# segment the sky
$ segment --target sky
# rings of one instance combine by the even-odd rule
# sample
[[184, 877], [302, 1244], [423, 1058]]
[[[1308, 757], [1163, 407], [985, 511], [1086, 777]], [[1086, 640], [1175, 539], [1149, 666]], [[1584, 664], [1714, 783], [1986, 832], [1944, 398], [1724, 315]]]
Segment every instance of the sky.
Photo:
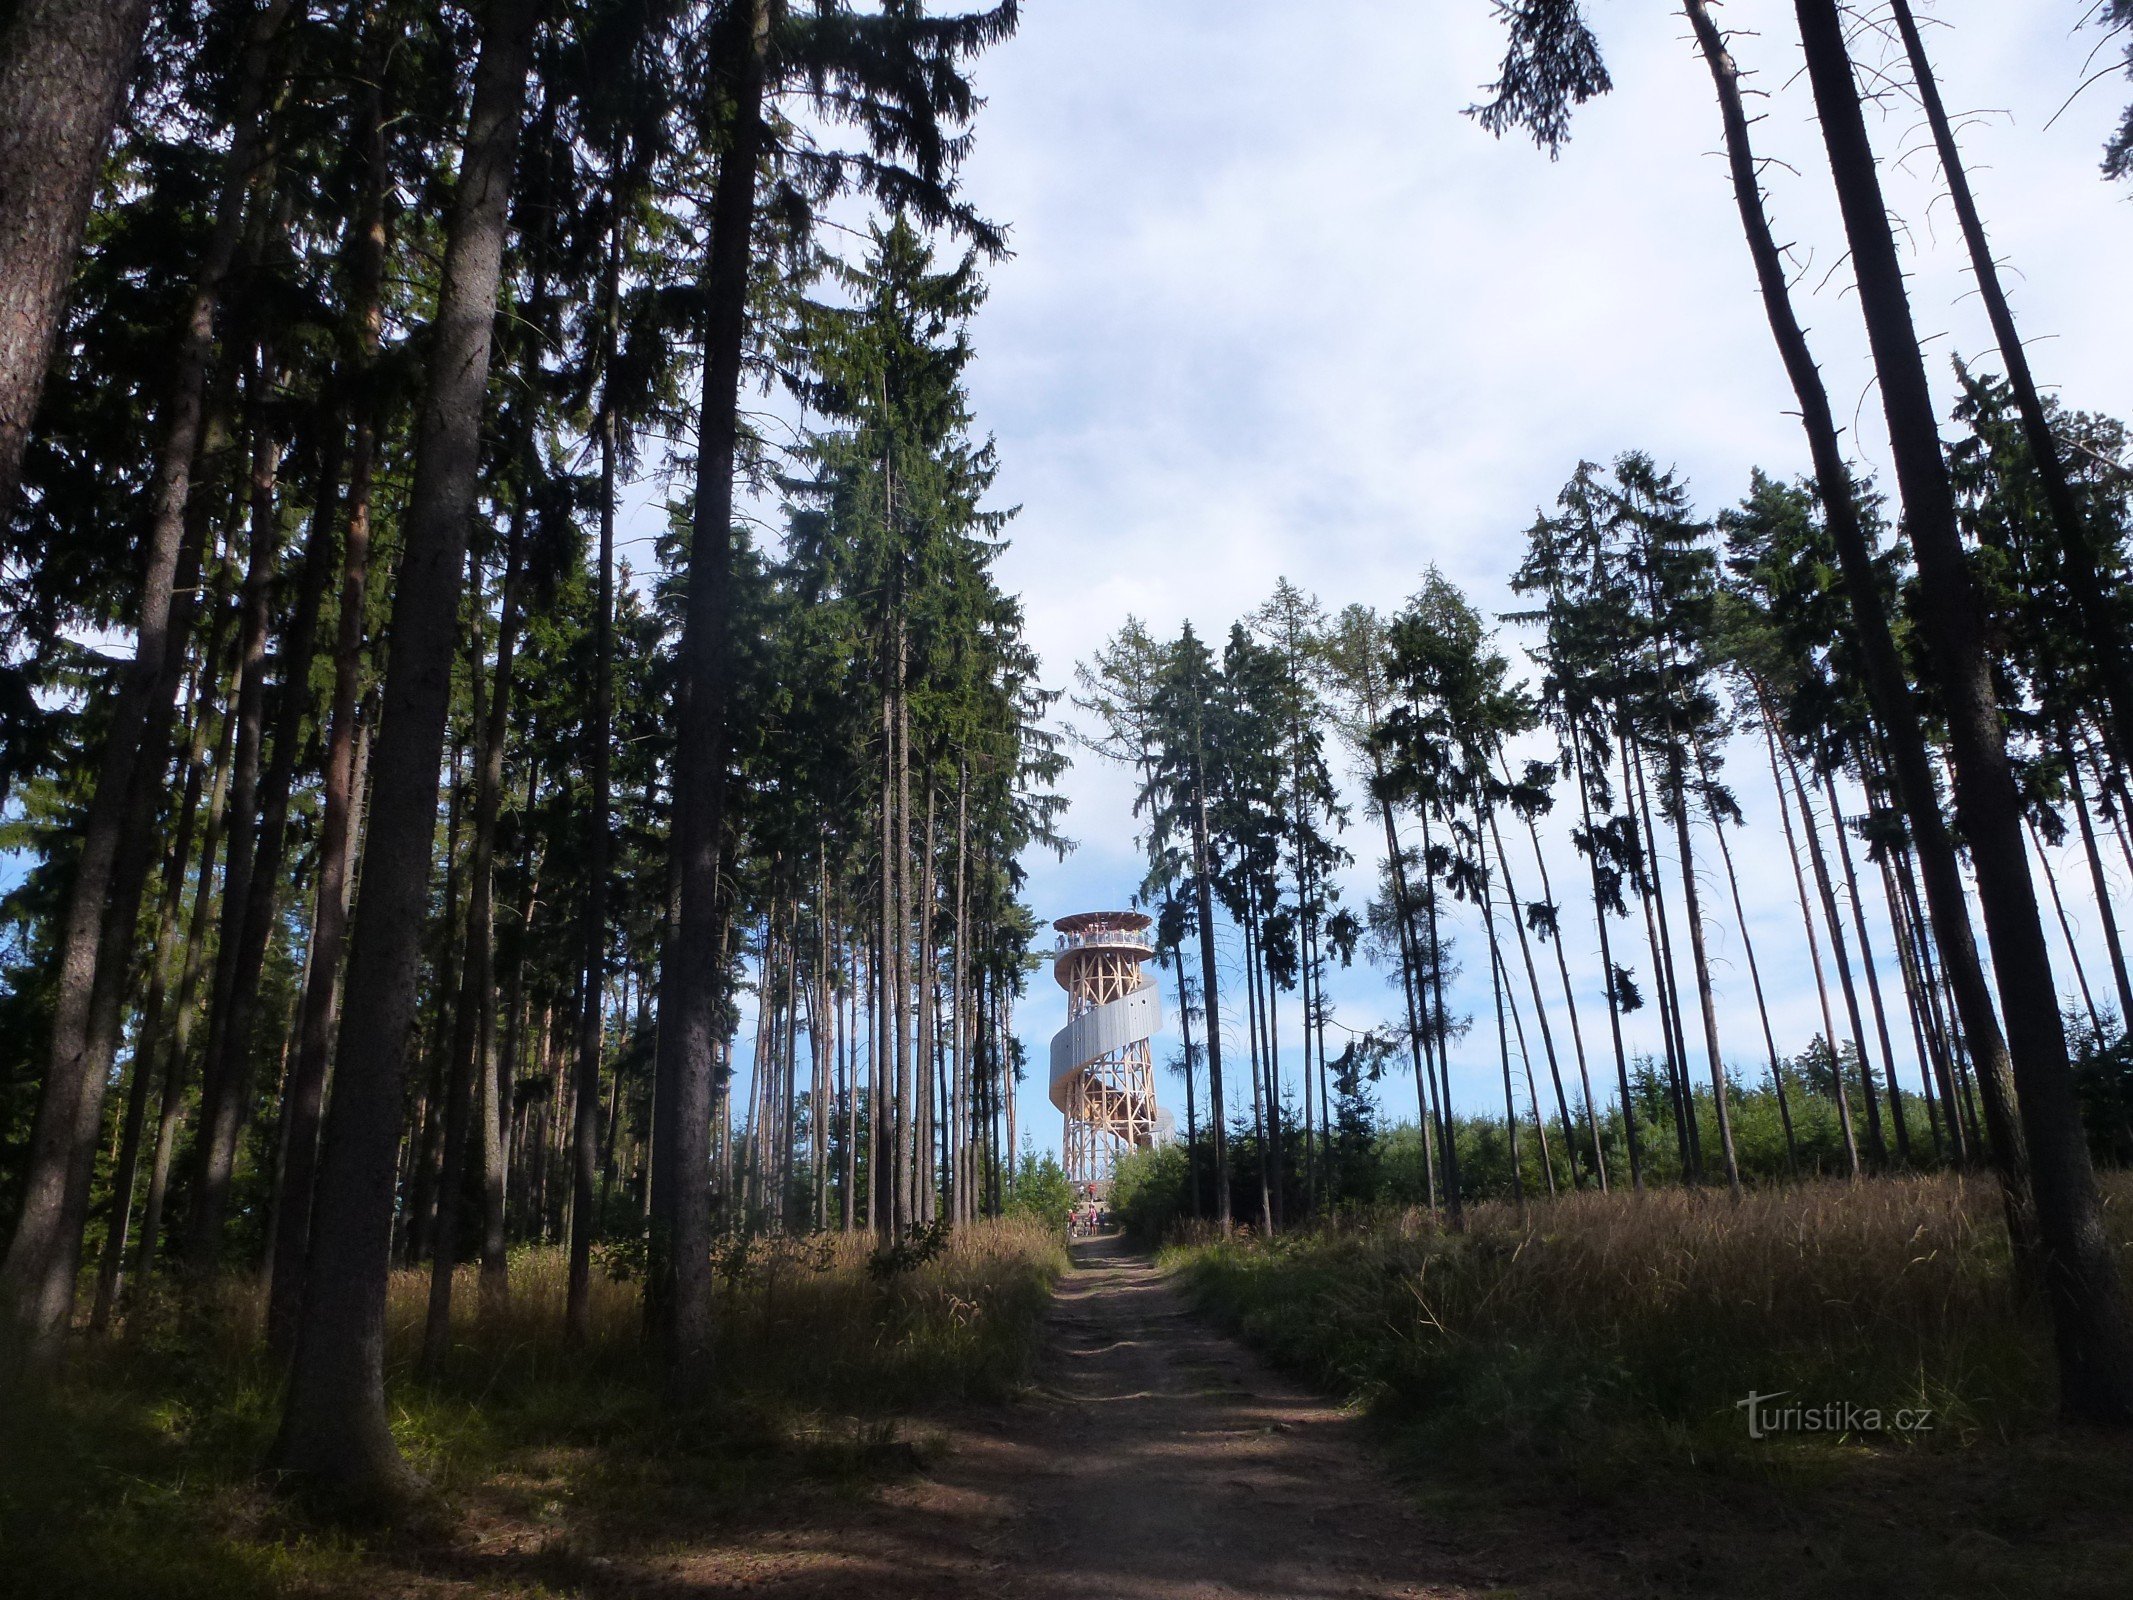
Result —
[[[999, 580], [1023, 599], [1030, 638], [1053, 688], [1131, 613], [1167, 637], [1186, 620], [1217, 640], [1286, 576], [1334, 611], [1355, 600], [1394, 610], [1434, 563], [1490, 615], [1505, 610], [1524, 529], [1580, 462], [1639, 448], [1685, 473], [1707, 515], [1740, 498], [1753, 467], [1795, 475], [1807, 459], [1733, 210], [1709, 79], [1676, 7], [1597, 0], [1590, 7], [1616, 87], [1581, 110], [1559, 161], [1520, 141], [1497, 142], [1460, 113], [1494, 76], [1502, 39], [1484, 0], [1031, 0], [1018, 35], [977, 64], [985, 105], [963, 181], [978, 209], [1010, 224], [1013, 255], [990, 269], [991, 297], [973, 325], [972, 409], [1000, 447], [996, 504], [1019, 506]], [[2075, 407], [2133, 416], [2133, 299], [2124, 292], [2133, 189], [2100, 180], [2098, 153], [2129, 92], [2114, 76], [2060, 108], [2099, 65], [2080, 0], [1921, 0], [1946, 101], [1958, 113], [1974, 182], [2041, 379]], [[1802, 314], [1857, 459], [1886, 476], [1886, 444], [1790, 14], [1785, 0], [1735, 0], [1722, 11], [1764, 116], [1757, 126], [1779, 238], [1793, 242]], [[1919, 113], [1893, 93], [1872, 123], [1944, 414], [1956, 356], [1997, 366]], [[1783, 1051], [1800, 1050], [1821, 1025], [1766, 768], [1742, 745], [1729, 766], [1749, 818], [1736, 843], [1748, 916]], [[1028, 895], [1041, 919], [1126, 902], [1142, 870], [1126, 777], [1084, 755], [1064, 781], [1071, 857], [1031, 856]], [[1725, 1056], [1753, 1077], [1765, 1058], [1731, 908], [1709, 908]], [[1485, 956], [1473, 938], [1455, 1008], [1482, 1017], [1453, 1064], [1460, 1107], [1502, 1106]], [[1016, 1014], [1034, 1068], [1019, 1119], [1039, 1150], [1059, 1147], [1041, 1076], [1065, 1003], [1043, 970]], [[1564, 889], [1578, 865], [1559, 829], [1547, 837], [1590, 1039], [1604, 1028], [1589, 910]], [[1357, 967], [1331, 984], [1339, 1028], [1387, 1020], [1399, 1002], [1384, 973]], [[1358, 809], [1345, 899], [1359, 908], [1378, 858]], [[1871, 39], [1858, 48], [1869, 68], [1892, 63], [1893, 47]], [[1630, 1019], [1632, 1048], [1656, 1035], [1650, 1009]], [[2085, 896], [2069, 907], [2089, 945], [2096, 920]], [[1387, 1109], [1412, 1107], [1412, 1085], [1387, 1084]], [[1284, 1063], [1297, 1063], [1293, 1003], [1285, 1015]]]

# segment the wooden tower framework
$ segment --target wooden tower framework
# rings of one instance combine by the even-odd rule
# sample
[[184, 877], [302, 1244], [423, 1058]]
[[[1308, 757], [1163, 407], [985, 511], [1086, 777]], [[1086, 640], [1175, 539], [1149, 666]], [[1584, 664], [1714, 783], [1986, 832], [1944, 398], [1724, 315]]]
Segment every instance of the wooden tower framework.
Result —
[[1052, 1041], [1051, 1099], [1065, 1117], [1064, 1167], [1081, 1194], [1106, 1190], [1118, 1157], [1129, 1149], [1154, 1145], [1159, 1129], [1150, 1038], [1161, 1026], [1160, 1004], [1155, 980], [1142, 966], [1154, 957], [1149, 917], [1139, 912], [1089, 912], [1058, 919], [1054, 974], [1068, 995], [1068, 1023]]

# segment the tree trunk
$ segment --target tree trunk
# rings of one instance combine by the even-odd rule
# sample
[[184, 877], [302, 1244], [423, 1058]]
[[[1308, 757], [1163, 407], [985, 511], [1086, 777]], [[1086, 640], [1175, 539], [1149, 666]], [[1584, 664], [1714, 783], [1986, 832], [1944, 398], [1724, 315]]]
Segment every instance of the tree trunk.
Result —
[[709, 1123], [722, 983], [718, 957], [731, 688], [732, 520], [738, 397], [745, 332], [769, 22], [769, 0], [743, 0], [731, 7], [729, 27], [715, 58], [720, 101], [730, 107], [713, 202], [710, 246], [703, 281], [705, 357], [680, 675], [672, 846], [680, 864], [679, 910], [673, 938], [662, 957], [653, 1180], [654, 1228], [647, 1306], [650, 1325], [677, 1377], [701, 1359], [709, 1340]]
[[168, 996], [181, 954], [178, 926], [208, 761], [209, 729], [214, 725], [213, 701], [220, 657], [220, 637], [210, 637], [197, 675], [193, 699], [190, 747], [183, 762], [184, 791], [162, 875], [162, 886], [148, 992], [136, 1033], [119, 1152], [117, 1156], [90, 1326], [93, 1333], [106, 1330], [122, 1287], [149, 1090], [161, 1050]]
[[1584, 769], [1583, 735], [1572, 718], [1569, 731], [1574, 783], [1578, 792], [1583, 829], [1590, 847], [1587, 854], [1597, 932], [1608, 1004], [1608, 1015], [1633, 1193], [1643, 1189], [1642, 1154], [1629, 1078], [1621, 1021], [1622, 1008], [1617, 988], [1598, 853], [1598, 842], [1594, 834], [1591, 807], [1591, 794]]
[[1984, 642], [1982, 610], [1970, 579], [1920, 348], [1835, 0], [1796, 0], [1806, 60], [1849, 239], [1919, 578], [1918, 619], [1943, 690], [1952, 754], [1958, 822], [1971, 844], [2030, 1158], [2045, 1288], [2054, 1316], [2062, 1409], [2068, 1418], [2121, 1427], [2133, 1425], [2133, 1319], [2102, 1214], [2075, 1092], [2047, 949], [2022, 844], [2019, 806]]
[[1636, 877], [1647, 928], [1647, 941], [1654, 968], [1654, 1000], [1659, 1009], [1683, 1181], [1692, 1185], [1701, 1179], [1700, 1138], [1688, 1074], [1686, 1041], [1682, 1027], [1672, 945], [1649, 796], [1646, 789], [1641, 758], [1625, 729], [1620, 732], [1624, 807], [1636, 835], [1642, 859]]
[[[1901, 1120], [1895, 1077], [1895, 1065], [1861, 893], [1850, 846], [1850, 832], [1843, 815], [1831, 770], [1822, 773], [1825, 796], [1831, 808], [1832, 830], [1836, 840], [1859, 949], [1860, 966], [1865, 977], [1876, 1036], [1890, 1093], [1897, 1158], [1908, 1162], [1908, 1143]], [[1861, 1038], [1860, 1074], [1868, 1122], [1869, 1141], [1877, 1163], [1885, 1163], [1888, 1157], [1872, 1070]]]
[[2033, 823], [2025, 819], [2025, 824], [2067, 952], [2069, 962], [2087, 1019], [2092, 1030], [2101, 1033], [2102, 1021], [2078, 947], [2072, 923], [2064, 902], [2057, 875], [2051, 864], [2044, 841]]
[[27, 437], [35, 418], [76, 257], [88, 220], [114, 124], [119, 116], [152, 8], [147, 0], [18, 0], [0, 33], [0, 523], [12, 514]]
[[1486, 842], [1478, 825], [1475, 837], [1480, 856], [1479, 866], [1483, 919], [1483, 934], [1489, 950], [1492, 992], [1506, 1109], [1506, 1129], [1513, 1194], [1523, 1216], [1526, 1200], [1518, 1135], [1518, 1118], [1514, 1101], [1508, 1036], [1505, 1017], [1504, 970], [1499, 951], [1489, 879]]
[[247, 430], [251, 437], [249, 558], [242, 593], [235, 717], [237, 730], [229, 803], [226, 857], [190, 1187], [185, 1263], [190, 1278], [208, 1278], [219, 1266], [223, 1213], [250, 1086], [242, 1081], [250, 1040], [233, 1037], [240, 960], [257, 851], [256, 831], [264, 734], [266, 654], [281, 541], [274, 500], [282, 445], [264, 428], [266, 394], [276, 379], [271, 352], [262, 348], [253, 370]]
[[[1703, 0], [1684, 2], [1718, 92], [1733, 188], [1770, 325], [1799, 404], [1827, 526], [1844, 578], [1867, 692], [1889, 748], [1891, 781], [1912, 828], [1934, 934], [1977, 1074], [2015, 1249], [2025, 1258], [2031, 1253], [2034, 1228], [2028, 1159], [2021, 1129], [2015, 1120], [2012, 1068], [1973, 934], [1960, 868], [1944, 817], [1923, 728], [1879, 594], [1874, 556], [1857, 512], [1853, 483], [1827, 393], [1792, 306], [1784, 265], [1766, 214], [1735, 65]], [[1836, 40], [1838, 74], [1849, 80], [1840, 36]], [[1860, 121], [1852, 140], [1864, 149], [1864, 124]]]
[[[1865, 1032], [1834, 887], [1820, 843], [1819, 826], [1796, 765], [1791, 774], [1797, 803], [1809, 841], [1811, 858], [1851, 1032], [1851, 1040], [1863, 1080], [1868, 1070], [1865, 1048]], [[1849, 1099], [1844, 1080], [1839, 1042], [1830, 1038], [1832, 1080], [1849, 1152], [1858, 1160]], [[1885, 1154], [1877, 1140], [1873, 1149], [1878, 1160]], [[1842, 829], [1841, 815], [1833, 815], [1832, 827]], [[1870, 1086], [1865, 1089], [1869, 1109], [1873, 1108]]]
[[1386, 784], [1381, 755], [1373, 741], [1371, 748], [1375, 794], [1386, 838], [1389, 878], [1398, 933], [1403, 995], [1407, 1016], [1410, 1053], [1415, 1077], [1419, 1134], [1424, 1158], [1426, 1201], [1433, 1213], [1438, 1205], [1437, 1163], [1432, 1132], [1435, 1123], [1424, 1060], [1426, 1036], [1421, 995], [1425, 976], [1420, 970], [1406, 879], [1404, 858], [1391, 802], [1381, 797]]
[[[1572, 1049], [1579, 1077], [1592, 1156], [1592, 1169], [1602, 1193], [1609, 1191], [1609, 1181], [1601, 1141], [1597, 1111], [1559, 918], [1554, 923], [1550, 942], [1553, 947], [1572, 1038]], [[1535, 819], [1529, 814], [1525, 819], [1545, 902], [1553, 916], [1557, 909]], [[1575, 1144], [1566, 1132], [1566, 1152], [1575, 1176]], [[1505, 764], [1499, 751], [1499, 765]]]
[[[184, 1081], [190, 1057], [198, 987], [206, 964], [216, 856], [222, 838], [235, 725], [226, 708], [221, 716], [206, 818], [187, 926], [168, 1046], [165, 1050], [158, 1121], [135, 1270], [137, 1287], [144, 1290], [152, 1275], [161, 1243], [163, 1216], [183, 1106]], [[219, 626], [210, 645], [209, 661], [219, 682], [221, 675], [222, 638]]]
[[2071, 737], [2062, 732], [2061, 743], [2071, 795], [2117, 995], [2121, 1026], [2133, 1026], [2133, 989], [2111, 893]]
[[1203, 755], [1196, 748], [1192, 822], [1193, 868], [1201, 962], [1203, 1025], [1209, 1068], [1209, 1121], [1215, 1160], [1215, 1213], [1218, 1226], [1227, 1232], [1232, 1216], [1224, 1088], [1222, 1074], [1219, 998], [1211, 885], [1211, 869], [1204, 773], [1197, 766]]
[[[216, 220], [198, 278], [164, 416], [133, 660], [123, 673], [91, 800], [60, 940], [47, 1069], [30, 1144], [16, 1228], [0, 1271], [0, 1303], [18, 1324], [32, 1362], [52, 1359], [72, 1312], [96, 1146], [142, 888], [154, 857], [153, 822], [164, 783], [163, 764], [193, 611], [201, 531], [188, 515], [192, 471], [203, 438], [206, 378], [222, 284], [234, 259], [261, 142], [258, 111], [267, 81], [269, 50], [291, 0], [269, 0], [253, 24], [241, 66], [237, 131], [217, 200]], [[7, 42], [24, 41], [30, 58], [0, 67], [0, 93], [37, 93], [66, 57], [41, 52], [38, 23], [59, 24], [56, 0], [28, 0], [15, 13]], [[7, 273], [59, 249], [62, 281], [81, 228], [67, 229], [65, 215], [33, 206], [33, 215], [1, 224], [56, 225], [58, 238], [6, 252]], [[68, 159], [35, 136], [43, 118], [23, 110], [20, 121], [0, 121], [0, 141], [22, 130], [29, 143], [0, 147], [0, 161], [52, 155], [64, 171]], [[0, 307], [0, 342], [27, 341], [41, 365], [51, 333], [8, 305]], [[87, 23], [75, 37], [94, 41], [100, 30]], [[129, 27], [122, 7], [114, 20], [118, 37]], [[91, 119], [101, 114], [91, 96], [81, 97]]]
[[1430, 806], [1426, 800], [1418, 808], [1423, 830], [1424, 903], [1429, 939], [1427, 974], [1431, 986], [1433, 1007], [1429, 1022], [1434, 1045], [1434, 1061], [1437, 1073], [1436, 1104], [1448, 1222], [1453, 1232], [1465, 1231], [1463, 1187], [1459, 1163], [1449, 1077], [1449, 1014], [1445, 1003], [1443, 952], [1440, 932], [1437, 887], [1431, 860]]
[[336, 1071], [317, 1183], [310, 1269], [274, 1462], [278, 1468], [357, 1500], [394, 1497], [408, 1490], [412, 1476], [390, 1436], [383, 1385], [384, 1317], [405, 1059], [415, 1009], [420, 937], [431, 874], [437, 796], [468, 527], [475, 498], [490, 354], [510, 188], [534, 31], [544, 10], [542, 0], [492, 0], [486, 11], [470, 123], [452, 205], [395, 602], [360, 902], [354, 919]]
[[573, 1344], [582, 1345], [590, 1339], [590, 1258], [600, 1222], [593, 1193], [599, 1145], [599, 1082], [604, 1028], [610, 811], [613, 638], [613, 575], [618, 424], [613, 393], [619, 307], [620, 223], [610, 229], [605, 282], [603, 405], [599, 420], [600, 456], [599, 536], [596, 579], [595, 676], [589, 739], [591, 807], [587, 822], [587, 889], [583, 912], [583, 1001], [579, 1012], [572, 1135], [573, 1181], [565, 1334]]
[[2128, 664], [2121, 619], [2113, 613], [2096, 556], [2009, 305], [1944, 104], [1908, 0], [1891, 0], [1892, 14], [1902, 37], [1980, 294], [2016, 400], [2027, 445], [2042, 485], [2046, 504], [2066, 565], [2064, 575], [2109, 708], [2108, 739], [2122, 765], [2133, 758], [2133, 664]]
[[[284, 1364], [293, 1352], [310, 1240], [318, 1146], [351, 898], [362, 785], [357, 762], [369, 572], [378, 403], [373, 374], [382, 338], [382, 290], [388, 247], [385, 196], [387, 180], [380, 73], [373, 73], [363, 96], [358, 136], [364, 164], [364, 211], [351, 242], [353, 264], [347, 364], [353, 376], [354, 432], [350, 450], [348, 509], [343, 539], [331, 698], [327, 722], [311, 961], [300, 1006], [296, 1057], [284, 1099], [285, 1149], [268, 1311], [269, 1346]], [[382, 42], [366, 38], [366, 56], [375, 56]]]
[[[1573, 1189], [1579, 1187], [1573, 1126], [1553, 1038], [1542, 996], [1541, 985], [1517, 891], [1513, 882], [1494, 807], [1484, 805], [1487, 826], [1495, 848], [1498, 866], [1504, 877], [1507, 908], [1515, 930], [1534, 1005], [1545, 1056], [1557, 1104]], [[1553, 1186], [1552, 1165], [1549, 1179]]]
[[[1772, 710], [1759, 682], [1752, 682], [1767, 744], [1768, 755], [1810, 956], [1823, 1023], [1823, 1037], [1835, 1062], [1837, 1046], [1833, 1015], [1817, 932], [1799, 854], [1786, 782], [1779, 765], [1779, 749]], [[1849, 1112], [1848, 1101], [1841, 1092], [1836, 1096], [1850, 1175], [1855, 1180], [1860, 1176], [1860, 1161]], [[1803, 823], [1813, 841], [1814, 821], [1811, 814], [1803, 813]], [[1818, 853], [1817, 883], [1824, 877]]]
[[1798, 1171], [1798, 1153], [1790, 1106], [1753, 944], [1739, 890], [1737, 874], [1722, 822], [1714, 811], [1711, 818], [1727, 880], [1730, 898], [1741, 935], [1759, 1022], [1764, 1038], [1774, 1094], [1778, 1105], [1786, 1149], [1788, 1171], [1796, 1176]]

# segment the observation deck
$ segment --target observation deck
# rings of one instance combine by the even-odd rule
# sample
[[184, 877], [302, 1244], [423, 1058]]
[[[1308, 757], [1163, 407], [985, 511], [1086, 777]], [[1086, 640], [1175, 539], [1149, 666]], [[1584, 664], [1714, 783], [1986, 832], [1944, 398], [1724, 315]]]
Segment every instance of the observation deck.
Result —
[[1149, 916], [1133, 911], [1099, 911], [1058, 918], [1054, 974], [1069, 999], [1069, 1022], [1051, 1041], [1050, 1099], [1066, 1118], [1065, 1163], [1070, 1180], [1090, 1188], [1107, 1182], [1115, 1159], [1127, 1149], [1154, 1144], [1159, 1129], [1149, 1040], [1161, 1027], [1161, 1008], [1155, 979], [1141, 967], [1155, 956]]

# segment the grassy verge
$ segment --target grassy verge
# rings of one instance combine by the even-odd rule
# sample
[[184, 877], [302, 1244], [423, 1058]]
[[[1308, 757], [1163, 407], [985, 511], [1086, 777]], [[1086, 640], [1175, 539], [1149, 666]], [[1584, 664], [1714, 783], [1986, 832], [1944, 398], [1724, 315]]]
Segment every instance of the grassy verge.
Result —
[[514, 1259], [510, 1310], [483, 1326], [470, 1273], [458, 1287], [453, 1355], [432, 1382], [413, 1376], [427, 1278], [396, 1276], [389, 1315], [389, 1382], [397, 1438], [437, 1494], [421, 1524], [362, 1540], [318, 1529], [265, 1491], [256, 1473], [276, 1421], [276, 1377], [259, 1348], [257, 1294], [240, 1287], [175, 1333], [175, 1318], [137, 1317], [141, 1332], [78, 1352], [62, 1384], [44, 1393], [0, 1396], [0, 1590], [45, 1596], [229, 1597], [417, 1592], [446, 1577], [479, 1593], [566, 1590], [601, 1563], [670, 1546], [686, 1534], [788, 1510], [797, 1495], [857, 1492], [908, 1469], [922, 1445], [905, 1436], [915, 1410], [1007, 1394], [1026, 1376], [1063, 1247], [1050, 1229], [1014, 1221], [974, 1229], [926, 1262], [889, 1276], [869, 1271], [865, 1248], [848, 1242], [761, 1244], [721, 1259], [713, 1379], [694, 1408], [673, 1407], [639, 1341], [637, 1285], [596, 1278], [592, 1343], [574, 1351], [561, 1340], [564, 1264], [558, 1251], [528, 1251]]
[[[1643, 1593], [1811, 1594], [1874, 1578], [1935, 1594], [2122, 1594], [2133, 1564], [2133, 1448], [2053, 1425], [2048, 1333], [2014, 1291], [1992, 1187], [1933, 1177], [1752, 1192], [1738, 1207], [1721, 1195], [1578, 1196], [1535, 1208], [1478, 1207], [1464, 1236], [1445, 1235], [1412, 1213], [1266, 1244], [1240, 1238], [1176, 1247], [1167, 1256], [1203, 1305], [1279, 1361], [1373, 1410], [1422, 1493], [1548, 1588], [1537, 1550], [1573, 1544]], [[2114, 1180], [2112, 1221], [2133, 1265], [2133, 1184]], [[1741, 1401], [1764, 1395], [1756, 1438]]]

